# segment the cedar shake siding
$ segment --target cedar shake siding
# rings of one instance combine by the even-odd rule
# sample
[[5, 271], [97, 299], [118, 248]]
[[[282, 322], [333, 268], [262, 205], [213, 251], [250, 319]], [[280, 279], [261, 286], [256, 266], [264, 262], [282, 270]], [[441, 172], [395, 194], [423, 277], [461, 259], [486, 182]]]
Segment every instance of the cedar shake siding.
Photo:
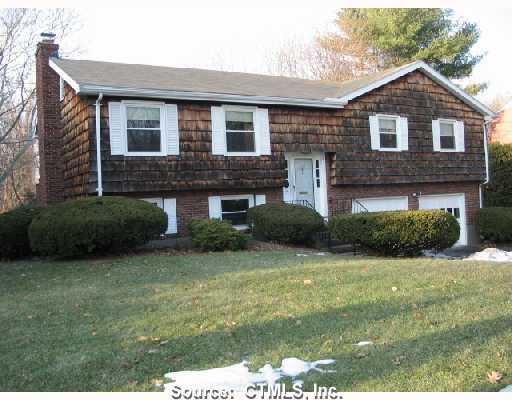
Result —
[[65, 94], [60, 106], [62, 123], [62, 142], [64, 174], [64, 194], [66, 198], [78, 197], [83, 196], [96, 189], [89, 187], [89, 178], [91, 169], [90, 158], [92, 152], [90, 136], [90, 126], [94, 124], [94, 115], [91, 115], [91, 111], [87, 102], [81, 99], [70, 86], [65, 84]]
[[[212, 155], [211, 108], [216, 103], [165, 101], [178, 106], [179, 118], [180, 154], [176, 156], [154, 157], [116, 156], [110, 155], [108, 109], [108, 101], [119, 101], [118, 98], [104, 98], [101, 106], [103, 184], [105, 193], [134, 193], [138, 192], [236, 188], [245, 189], [282, 187], [285, 179], [285, 152], [327, 152], [330, 185], [372, 185], [396, 183], [475, 182], [483, 181], [485, 173], [483, 130], [483, 116], [461, 101], [421, 72], [416, 71], [352, 101], [343, 109], [310, 109], [294, 107], [261, 105], [269, 110], [272, 155], [268, 156], [238, 157]], [[400, 152], [371, 151], [369, 117], [378, 113], [398, 115], [409, 118], [409, 150]], [[74, 129], [80, 137], [73, 142], [75, 156], [71, 164], [76, 166], [76, 159], [91, 162], [89, 194], [96, 189], [94, 99], [89, 97], [89, 146], [84, 142], [80, 132], [87, 123], [83, 115], [84, 99], [79, 102]], [[465, 121], [465, 153], [433, 152], [432, 119], [449, 118]], [[86, 180], [81, 170], [73, 174], [73, 190], [68, 191], [70, 195], [83, 194], [78, 188], [84, 187]], [[82, 153], [89, 147], [89, 157]], [[81, 120], [83, 127], [77, 128]]]
[[[332, 185], [355, 184], [379, 184], [402, 183], [437, 182], [483, 181], [485, 174], [485, 164], [483, 130], [484, 117], [421, 72], [415, 71], [351, 102], [341, 110], [343, 117], [343, 124], [340, 134], [345, 138], [333, 158], [331, 173], [331, 181]], [[380, 113], [408, 117], [409, 150], [399, 152], [371, 151], [370, 139], [369, 116]], [[456, 119], [464, 122], [465, 135], [465, 149], [464, 153], [433, 152], [432, 120], [439, 118]]]

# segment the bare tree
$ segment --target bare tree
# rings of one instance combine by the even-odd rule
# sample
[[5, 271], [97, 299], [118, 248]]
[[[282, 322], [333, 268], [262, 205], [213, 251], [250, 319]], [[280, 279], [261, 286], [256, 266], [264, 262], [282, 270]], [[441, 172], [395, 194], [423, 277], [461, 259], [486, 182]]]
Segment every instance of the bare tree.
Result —
[[295, 39], [288, 41], [276, 51], [270, 54], [268, 62], [268, 72], [274, 74], [293, 77], [337, 81], [343, 81], [353, 79], [363, 74], [377, 71], [376, 58], [371, 55], [366, 47], [358, 43], [348, 40], [339, 34], [327, 34], [318, 36], [310, 42], [306, 42]]
[[36, 157], [32, 146], [33, 141], [35, 106], [35, 56], [36, 46], [41, 32], [54, 32], [61, 39], [79, 28], [78, 17], [74, 11], [67, 9], [28, 9], [15, 8], [0, 10], [0, 211], [13, 207], [34, 196], [34, 176]]

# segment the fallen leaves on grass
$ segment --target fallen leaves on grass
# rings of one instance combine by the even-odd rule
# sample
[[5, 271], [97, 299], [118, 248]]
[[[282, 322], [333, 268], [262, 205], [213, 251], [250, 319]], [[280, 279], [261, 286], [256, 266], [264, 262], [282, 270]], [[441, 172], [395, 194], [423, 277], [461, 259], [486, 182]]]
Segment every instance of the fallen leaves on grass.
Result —
[[402, 355], [400, 356], [398, 356], [392, 359], [392, 363], [397, 366], [401, 365], [401, 364], [405, 359], [406, 357]]
[[502, 373], [501, 373], [497, 371], [493, 371], [489, 373], [488, 372], [487, 377], [488, 381], [492, 384], [496, 384], [500, 382], [503, 376]]
[[390, 289], [394, 292], [395, 292], [399, 289], [397, 287], [393, 287]]
[[155, 378], [151, 380], [151, 384], [158, 386], [162, 386], [164, 383], [163, 379], [162, 379]]
[[312, 284], [312, 280], [310, 279], [306, 279], [303, 281], [304, 285], [308, 285]]
[[340, 313], [340, 315], [341, 317], [346, 318], [350, 316], [350, 314], [345, 312], [344, 312]]

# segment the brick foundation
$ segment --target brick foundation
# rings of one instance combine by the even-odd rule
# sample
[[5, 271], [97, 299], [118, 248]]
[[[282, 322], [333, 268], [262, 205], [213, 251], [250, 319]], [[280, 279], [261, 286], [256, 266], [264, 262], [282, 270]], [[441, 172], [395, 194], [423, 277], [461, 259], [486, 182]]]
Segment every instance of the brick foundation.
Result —
[[259, 195], [264, 194], [266, 197], [266, 203], [275, 203], [282, 202], [283, 196], [283, 192], [281, 188], [269, 188], [267, 189], [243, 190], [221, 190], [217, 191], [211, 190], [199, 191], [201, 190], [178, 192], [152, 193], [145, 193], [135, 194], [134, 197], [141, 198], [151, 198], [155, 197], [172, 198], [176, 198], [176, 209], [178, 224], [178, 235], [183, 236], [188, 234], [186, 227], [189, 221], [193, 219], [205, 219], [209, 218], [209, 213], [208, 196], [243, 195], [250, 194]]

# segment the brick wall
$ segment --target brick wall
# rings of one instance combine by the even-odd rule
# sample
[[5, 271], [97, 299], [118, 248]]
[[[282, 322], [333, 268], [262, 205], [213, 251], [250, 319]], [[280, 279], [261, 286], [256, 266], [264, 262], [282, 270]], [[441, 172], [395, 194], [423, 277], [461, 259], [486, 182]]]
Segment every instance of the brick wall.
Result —
[[36, 85], [37, 119], [37, 130], [39, 145], [40, 178], [37, 190], [37, 201], [45, 205], [63, 200], [63, 176], [60, 109], [59, 92], [60, 81], [58, 76], [49, 66], [49, 58], [58, 55], [58, 46], [50, 40], [44, 40], [38, 44], [36, 54]]
[[140, 193], [132, 195], [138, 198], [176, 198], [176, 202], [178, 226], [178, 235], [182, 236], [187, 234], [186, 226], [191, 219], [205, 219], [209, 218], [209, 213], [208, 196], [241, 195], [250, 194], [259, 195], [264, 194], [266, 197], [266, 203], [275, 203], [282, 202], [283, 198], [283, 192], [281, 188], [270, 188], [268, 189], [242, 190], [222, 190], [218, 191], [210, 190], [198, 190], [158, 193]]

